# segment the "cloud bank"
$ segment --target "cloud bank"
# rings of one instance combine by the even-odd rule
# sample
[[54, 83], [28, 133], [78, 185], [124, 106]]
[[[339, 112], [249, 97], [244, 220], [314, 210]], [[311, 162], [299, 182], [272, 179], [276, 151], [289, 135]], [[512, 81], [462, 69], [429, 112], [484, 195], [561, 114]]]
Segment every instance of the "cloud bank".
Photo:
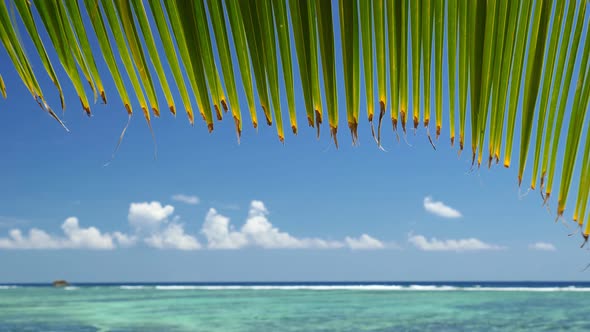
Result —
[[61, 226], [64, 235], [57, 236], [33, 227], [26, 235], [18, 229], [12, 229], [7, 237], [0, 239], [0, 249], [83, 249], [106, 250], [122, 247], [132, 247], [140, 243], [156, 249], [190, 250], [209, 249], [239, 249], [247, 247], [269, 249], [333, 249], [348, 248], [352, 250], [373, 250], [398, 247], [394, 245], [390, 247], [377, 239], [366, 234], [356, 237], [347, 236], [341, 241], [316, 237], [298, 237], [280, 229], [271, 223], [268, 210], [262, 201], [254, 200], [250, 204], [247, 218], [241, 227], [237, 228], [232, 225], [229, 218], [221, 214], [214, 208], [209, 209], [199, 233], [205, 238], [205, 244], [201, 244], [196, 236], [186, 230], [191, 228], [181, 221], [180, 216], [174, 214], [175, 208], [157, 201], [147, 202], [135, 202], [130, 204], [127, 217], [129, 226], [129, 232], [103, 233], [96, 227], [81, 228], [76, 217], [69, 217]]

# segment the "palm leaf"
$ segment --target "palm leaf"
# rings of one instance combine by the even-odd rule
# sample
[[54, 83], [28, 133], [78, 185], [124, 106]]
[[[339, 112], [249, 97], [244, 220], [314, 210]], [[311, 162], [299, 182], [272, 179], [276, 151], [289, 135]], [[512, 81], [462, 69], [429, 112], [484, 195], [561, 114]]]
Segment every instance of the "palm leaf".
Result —
[[316, 3], [318, 14], [318, 27], [323, 74], [327, 108], [330, 128], [330, 133], [334, 140], [337, 147], [338, 145], [337, 139], [338, 117], [338, 108], [337, 87], [335, 63], [334, 38], [332, 26], [332, 9], [330, 0], [321, 0]]
[[272, 119], [268, 94], [267, 80], [263, 62], [264, 55], [262, 54], [264, 45], [262, 39], [262, 33], [260, 32], [259, 21], [255, 19], [255, 13], [254, 2], [248, 1], [239, 1], [238, 6], [240, 9], [240, 14], [243, 20], [243, 24], [250, 54], [256, 82], [259, 99], [268, 125], [272, 125]]
[[309, 42], [307, 37], [310, 33], [309, 31], [310, 25], [308, 22], [308, 1], [289, 1], [291, 16], [293, 27], [294, 38], [299, 69], [307, 117], [309, 126], [313, 127], [315, 125], [314, 102], [311, 80], [311, 52]]
[[571, 34], [575, 17], [576, 4], [576, 0], [569, 0], [568, 9], [564, 24], [563, 33], [561, 40], [559, 56], [557, 66], [555, 70], [555, 76], [551, 88], [551, 95], [547, 125], [545, 131], [542, 156], [543, 158], [541, 169], [541, 177], [540, 181], [541, 185], [541, 190], [544, 190], [544, 185], [549, 159], [552, 135], [554, 127], [555, 118], [558, 98], [561, 86], [567, 53], [567, 49], [571, 38]]
[[190, 9], [194, 15], [194, 21], [196, 24], [196, 29], [195, 34], [203, 64], [209, 88], [212, 93], [213, 100], [213, 104], [215, 108], [218, 120], [222, 120], [221, 106], [226, 111], [228, 110], [222, 85], [218, 70], [214, 60], [213, 48], [211, 43], [207, 17], [205, 10], [204, 3], [201, 1], [191, 1]]
[[481, 131], [485, 130], [485, 127], [481, 128], [480, 123], [485, 116], [482, 110], [483, 108], [481, 103], [488, 103], [481, 100], [482, 89], [483, 82], [484, 68], [484, 46], [490, 43], [486, 44], [486, 31], [490, 25], [490, 21], [486, 21], [487, 3], [483, 0], [477, 0], [469, 3], [468, 35], [469, 41], [472, 46], [468, 56], [470, 66], [470, 86], [471, 108], [472, 160], [472, 164], [475, 162], [476, 152]]
[[400, 38], [401, 10], [401, 2], [397, 1], [398, 2], [386, 2], [388, 37], [389, 64], [390, 88], [391, 99], [390, 103], [391, 113], [391, 118], [394, 131], [396, 130], [400, 103], [400, 77], [399, 73], [400, 69], [400, 58], [402, 57], [402, 53], [400, 45]]
[[[436, 123], [436, 139], [440, 136], [442, 125], [442, 116], [443, 107], [442, 103], [443, 93], [442, 85], [443, 81], [442, 75], [443, 71], [443, 53], [444, 31], [444, 14], [445, 0], [440, 0], [438, 1], [434, 1], [434, 23], [435, 45], [435, 101]], [[454, 94], [454, 87], [453, 89], [451, 94]]]
[[42, 1], [36, 0], [35, 4], [56, 51], [59, 59], [68, 76], [72, 82], [80, 100], [83, 108], [90, 115], [90, 106], [79, 75], [77, 70], [75, 61], [71, 51], [72, 46], [70, 44], [71, 40], [68, 39], [64, 30], [65, 23], [63, 19], [63, 13], [59, 12], [58, 1]]
[[65, 1], [65, 8], [68, 16], [72, 22], [71, 26], [74, 28], [75, 35], [80, 47], [75, 47], [82, 52], [73, 52], [78, 55], [85, 65], [80, 67], [87, 68], [88, 73], [91, 77], [101, 97], [102, 101], [106, 104], [107, 100], [102, 81], [96, 65], [92, 51], [86, 32], [80, 10], [79, 5], [77, 1]]
[[359, 24], [359, 14], [356, 0], [343, 0], [339, 2], [339, 10], [341, 34], [342, 54], [344, 69], [344, 76], [346, 96], [347, 119], [353, 141], [353, 145], [358, 140], [357, 129], [358, 125], [359, 103], [359, 82], [360, 76], [359, 53], [359, 38], [358, 34]]
[[534, 118], [535, 108], [541, 76], [544, 57], [547, 32], [550, 17], [549, 14], [550, 9], [548, 1], [536, 0], [533, 27], [530, 38], [531, 42], [529, 48], [527, 63], [525, 85], [525, 92], [523, 106], [523, 113], [521, 123], [521, 132], [519, 169], [518, 174], [519, 184], [521, 183], [528, 153]]
[[[509, 9], [508, 0], [499, 0], [497, 6], [498, 21], [496, 25], [495, 38], [495, 47], [493, 51], [492, 78], [491, 95], [492, 101], [489, 132], [489, 148], [488, 167], [490, 167], [494, 156], [494, 150], [496, 135], [498, 128], [503, 126], [505, 107], [505, 103], [500, 106], [500, 92], [502, 88], [502, 66], [504, 58], [504, 50], [506, 49], [505, 38], [509, 28], [506, 23]], [[483, 138], [481, 141], [480, 151], [483, 147]], [[499, 161], [499, 157], [495, 160]]]
[[[172, 114], [176, 114], [175, 105], [171, 90], [164, 71], [157, 49], [156, 45], [149, 23], [143, 2], [140, 0], [132, 0], [133, 12], [134, 12], [140, 27], [151, 62], [155, 70], [160, 83], [160, 85], [163, 90], [168, 106]], [[127, 4], [126, 8], [128, 8]]]
[[588, 66], [590, 53], [590, 38], [587, 38], [584, 49], [578, 77], [578, 83], [576, 88], [569, 126], [567, 133], [566, 147], [562, 165], [563, 165], [562, 174], [560, 182], [560, 188], [558, 196], [558, 216], [563, 215], [565, 208], [572, 178], [580, 141], [583, 133], [583, 126], [588, 108], [588, 96], [590, 93], [590, 67]]
[[524, 62], [525, 54], [526, 38], [528, 35], [530, 14], [533, 3], [533, 0], [524, 0], [520, 7], [520, 12], [518, 22], [517, 24], [518, 30], [515, 42], [515, 48], [513, 58], [513, 63], [510, 86], [510, 97], [508, 109], [508, 122], [506, 132], [506, 140], [504, 156], [504, 167], [509, 167], [511, 162], [511, 155], [514, 135], [514, 131], [516, 120], [516, 116], [518, 101], [520, 94], [520, 90], [522, 74], [522, 67]]
[[7, 97], [6, 90], [6, 88], [2, 75], [0, 75], [0, 91], [4, 99], [8, 98]]
[[373, 52], [374, 48], [373, 43], [373, 1], [366, 1], [360, 0], [358, 4], [359, 8], [361, 29], [363, 60], [363, 66], [365, 81], [366, 102], [368, 119], [372, 127], [372, 123], [374, 115], [374, 80], [373, 75], [374, 71], [373, 56]]
[[375, 35], [375, 46], [377, 65], [378, 91], [380, 110], [378, 126], [377, 142], [378, 146], [381, 146], [381, 125], [383, 117], [385, 114], [387, 103], [387, 69], [386, 65], [387, 61], [386, 56], [387, 43], [386, 38], [386, 30], [387, 28], [385, 19], [386, 11], [384, 0], [373, 1], [374, 5], [374, 11], [375, 23], [374, 27]]
[[[284, 134], [279, 89], [278, 70], [278, 66], [276, 58], [276, 46], [272, 10], [270, 2], [266, 1], [254, 1], [260, 22], [260, 31], [262, 31], [263, 51], [264, 56], [265, 72], [266, 72], [274, 113], [275, 124], [278, 132], [279, 139], [282, 143], [284, 140]], [[317, 67], [315, 71], [317, 74]]]
[[557, 59], [556, 54], [558, 50], [558, 43], [561, 30], [562, 20], [566, 2], [564, 1], [557, 2], [557, 9], [553, 21], [553, 25], [548, 52], [547, 59], [545, 66], [542, 91], [539, 109], [539, 114], [537, 124], [535, 147], [533, 162], [533, 168], [531, 184], [531, 188], [535, 190], [538, 175], [538, 171], [540, 163], [540, 157], [543, 134], [543, 130], [545, 129], [545, 123], [550, 90], [554, 73], [555, 63]]
[[[96, 0], [85, 0], [85, 6], [96, 36], [98, 40], [101, 52], [113, 79], [118, 92], [129, 115], [132, 114], [131, 102], [129, 98], [116, 62], [113, 52], [113, 48], [109, 40], [105, 25], [102, 17], [100, 14], [100, 9]], [[122, 55], [122, 59], [135, 91], [138, 99], [146, 117], [149, 119], [149, 113], [147, 113], [147, 105], [142, 91], [132, 66], [130, 58], [126, 58]]]
[[[579, 44], [584, 23], [584, 19], [587, 6], [582, 3], [578, 11], [578, 16], [576, 22], [576, 26], [572, 43], [569, 53], [569, 57], [562, 88], [561, 96], [557, 110], [557, 117], [553, 134], [551, 154], [547, 178], [546, 197], [547, 200], [551, 193], [556, 164], [557, 155], [567, 100], [572, 79], [573, 71], [577, 56]], [[560, 216], [563, 212], [562, 208], [564, 203], [558, 200], [558, 213]], [[566, 150], [573, 148], [566, 144]]]
[[511, 79], [511, 73], [513, 69], [513, 59], [515, 54], [514, 49], [515, 48], [518, 18], [522, 5], [520, 1], [510, 1], [508, 23], [506, 27], [506, 37], [502, 54], [501, 72], [496, 84], [498, 85], [497, 98], [497, 105], [498, 109], [494, 129], [492, 132], [493, 137], [491, 141], [493, 145], [493, 153], [497, 163], [499, 162], [504, 128], [504, 121], [506, 113], [506, 106], [508, 95], [508, 90]]
[[460, 128], [459, 137], [459, 148], [461, 152], [464, 147], [466, 118], [467, 98], [469, 79], [468, 44], [468, 9], [469, 0], [459, 0], [459, 78], [459, 123]]
[[420, 76], [421, 50], [421, 8], [422, 0], [409, 0], [410, 2], [411, 27], [412, 47], [412, 72], [413, 94], [412, 104], [413, 106], [413, 116], [414, 130], [418, 127], [420, 119]]
[[459, 8], [459, 0], [447, 0], [447, 13], [448, 21], [447, 25], [448, 31], [447, 30], [448, 67], [449, 89], [449, 124], [451, 145], [453, 145], [455, 140], [455, 115], [456, 103], [455, 99], [456, 95], [457, 55], [457, 44], [459, 16], [458, 14]]
[[231, 108], [237, 134], [240, 137], [242, 129], [241, 115], [237, 92], [234, 78], [233, 67], [226, 28], [224, 22], [224, 15], [221, 0], [208, 0], [208, 7], [214, 31], [223, 74], [227, 89], [230, 104], [229, 107]]
[[[201, 53], [196, 34], [196, 23], [195, 12], [191, 7], [192, 2], [188, 1], [186, 2], [170, 0], [165, 0], [164, 3], [180, 54], [193, 89], [200, 112], [207, 125], [210, 132], [214, 129], [211, 105], [209, 97], [209, 91], [204, 71]], [[182, 5], [182, 11], [178, 9]]]
[[432, 46], [432, 23], [433, 19], [432, 0], [421, 0], [421, 29], [420, 33], [423, 62], [423, 84], [424, 92], [423, 96], [424, 102], [424, 126], [428, 127], [430, 122], [431, 100], [431, 78]]
[[39, 35], [39, 33], [33, 18], [32, 12], [30, 7], [30, 3], [23, 1], [15, 1], [15, 5], [26, 28], [28, 33], [31, 38], [42, 61], [43, 65], [55, 86], [58, 90], [61, 104], [63, 110], [65, 107], [65, 102], [62, 88], [49, 58], [45, 47]]
[[254, 95], [253, 90], [248, 48], [242, 20], [236, 1], [230, 0], [226, 0], [225, 3], [233, 38], [236, 53], [241, 75], [243, 88], [247, 98], [252, 123], [254, 128], [257, 128], [258, 123], [254, 99]]
[[[297, 122], [295, 104], [295, 98], [293, 76], [290, 41], [288, 16], [287, 11], [286, 0], [273, 0], [273, 10], [275, 17], [275, 21], [278, 38], [283, 70], [283, 75], [287, 97], [290, 122], [293, 133], [297, 135]], [[334, 115], [330, 115], [330, 124], [334, 119]], [[332, 33], [331, 22], [329, 22], [330, 33]], [[324, 26], [328, 22], [323, 22]], [[337, 112], [335, 115], [337, 120]]]
[[[399, 16], [399, 46], [398, 50], [399, 58], [399, 79], [400, 101], [400, 116], [402, 127], [405, 134], [406, 131], [406, 126], [408, 110], [408, 45], [407, 41], [408, 33], [408, 0], [401, 0], [398, 2], [400, 10], [398, 14]], [[394, 129], [398, 128], [397, 125], [394, 121]]]
[[[180, 66], [175, 49], [161, 3], [159, 0], [149, 0], [151, 12], [157, 27], [163, 46], [169, 64], [175, 81], [177, 85], [190, 123], [194, 124], [194, 113], [183, 75]], [[134, 0], [134, 2], [138, 2], [138, 0]], [[138, 6], [137, 3], [134, 8]]]

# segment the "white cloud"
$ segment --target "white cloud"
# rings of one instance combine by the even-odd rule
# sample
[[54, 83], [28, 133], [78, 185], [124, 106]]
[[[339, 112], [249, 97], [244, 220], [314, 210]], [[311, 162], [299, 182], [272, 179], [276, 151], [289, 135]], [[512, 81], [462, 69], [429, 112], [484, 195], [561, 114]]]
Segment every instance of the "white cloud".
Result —
[[529, 249], [541, 251], [555, 251], [557, 250], [555, 246], [553, 244], [544, 242], [536, 242], [536, 243], [529, 245]]
[[116, 239], [116, 240], [121, 247], [131, 247], [135, 245], [137, 241], [137, 236], [133, 235], [129, 235], [119, 232], [114, 232], [113, 234], [113, 238]]
[[334, 249], [346, 247], [353, 249], [380, 249], [386, 247], [382, 242], [365, 234], [358, 238], [346, 237], [345, 241], [336, 241], [317, 238], [299, 238], [281, 230], [270, 222], [268, 218], [269, 212], [263, 202], [255, 200], [251, 202], [247, 219], [241, 228], [237, 229], [232, 226], [228, 217], [222, 215], [212, 208], [207, 213], [201, 232], [207, 238], [207, 247], [213, 249], [237, 249], [250, 246], [271, 249]]
[[359, 238], [345, 237], [345, 241], [348, 247], [354, 250], [365, 250], [384, 249], [385, 247], [384, 243], [379, 240], [372, 237], [366, 234], [362, 234]]
[[[170, 205], [162, 205], [159, 201], [130, 203], [128, 219], [132, 231], [128, 233], [118, 231], [111, 233], [103, 233], [96, 227], [81, 228], [76, 217], [67, 218], [61, 226], [63, 235], [54, 235], [33, 227], [26, 234], [18, 229], [12, 229], [6, 238], [0, 237], [0, 249], [113, 249], [119, 247], [131, 247], [141, 243], [154, 248], [163, 249], [196, 250], [202, 247], [196, 236], [186, 233], [184, 224], [180, 222], [180, 217], [174, 214], [174, 207]], [[353, 250], [368, 249], [381, 249], [391, 247], [365, 233], [358, 237], [347, 237], [342, 241], [337, 241], [314, 237], [296, 237], [274, 226], [268, 218], [269, 212], [263, 202], [255, 200], [251, 202], [247, 218], [241, 228], [233, 228], [228, 217], [222, 215], [212, 208], [208, 211], [200, 233], [207, 239], [207, 249], [237, 249], [247, 247], [254, 247], [270, 249], [328, 249], [349, 248]]]
[[101, 233], [96, 227], [80, 228], [77, 217], [70, 217], [65, 220], [61, 227], [64, 233], [61, 237], [51, 235], [42, 230], [35, 228], [29, 230], [28, 235], [24, 235], [19, 229], [10, 230], [8, 238], [0, 238], [0, 249], [95, 249], [100, 250], [113, 249], [117, 246], [115, 243], [119, 238], [108, 233]]
[[289, 249], [300, 248], [315, 248], [320, 249], [341, 248], [343, 244], [336, 241], [330, 241], [317, 238], [297, 238], [292, 236], [286, 232], [281, 231], [270, 223], [267, 217], [269, 213], [262, 201], [253, 200], [251, 203], [246, 223], [242, 227], [241, 232], [247, 236], [249, 241], [254, 245], [264, 248], [285, 248]]
[[62, 225], [62, 229], [67, 237], [70, 245], [74, 248], [108, 249], [113, 249], [115, 246], [111, 235], [107, 234], [102, 234], [96, 227], [82, 228], [79, 227], [78, 219], [74, 217], [69, 217]]
[[229, 225], [230, 219], [220, 214], [213, 208], [210, 208], [207, 214], [201, 232], [207, 239], [207, 246], [212, 249], [237, 249], [246, 245], [248, 241], [245, 235], [238, 231], [234, 231], [230, 224]]
[[139, 230], [146, 229], [154, 229], [160, 226], [161, 224], [166, 222], [168, 218], [174, 213], [174, 207], [170, 205], [163, 206], [160, 202], [154, 201], [148, 202], [131, 203], [129, 208], [128, 219], [130, 224]]
[[476, 238], [470, 238], [454, 240], [455, 239], [443, 240], [439, 240], [435, 238], [428, 239], [421, 235], [409, 235], [408, 241], [421, 250], [426, 251], [454, 251], [458, 252], [471, 251], [496, 250], [501, 250], [506, 248], [496, 245], [486, 243]]
[[191, 205], [196, 205], [200, 203], [200, 201], [199, 197], [193, 195], [177, 194], [172, 196], [172, 200]]
[[426, 211], [441, 217], [448, 218], [458, 218], [462, 217], [461, 212], [451, 207], [446, 205], [440, 201], [433, 201], [431, 196], [426, 196], [424, 200], [423, 204]]
[[163, 231], [155, 233], [148, 237], [144, 240], [146, 244], [152, 247], [160, 249], [168, 249], [191, 250], [196, 250], [202, 247], [196, 238], [185, 233], [184, 228], [182, 224], [169, 224]]

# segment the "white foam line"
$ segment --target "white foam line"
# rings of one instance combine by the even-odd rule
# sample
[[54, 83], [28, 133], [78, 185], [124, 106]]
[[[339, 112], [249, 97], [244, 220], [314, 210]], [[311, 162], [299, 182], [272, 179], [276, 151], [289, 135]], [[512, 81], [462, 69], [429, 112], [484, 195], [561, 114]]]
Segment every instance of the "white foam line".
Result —
[[446, 285], [437, 286], [431, 285], [412, 285], [408, 286], [394, 285], [283, 285], [242, 285], [212, 286], [169, 285], [165, 286], [154, 286], [158, 290], [293, 290], [336, 291], [340, 290], [361, 291], [422, 291], [426, 292], [435, 291], [457, 291], [504, 292], [590, 292], [590, 287], [577, 287], [573, 286], [563, 287], [467, 287], [461, 287]]
[[135, 285], [123, 285], [119, 287], [120, 289], [129, 290], [139, 290], [148, 288], [147, 286]]

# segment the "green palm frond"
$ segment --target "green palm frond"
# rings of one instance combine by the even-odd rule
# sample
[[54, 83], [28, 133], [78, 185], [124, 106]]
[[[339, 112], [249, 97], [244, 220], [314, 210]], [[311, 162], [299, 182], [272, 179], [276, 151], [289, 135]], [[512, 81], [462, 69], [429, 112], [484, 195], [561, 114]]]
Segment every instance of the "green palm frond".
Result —
[[[209, 131], [214, 129], [213, 116], [221, 120], [224, 112], [230, 109], [238, 136], [243, 131], [240, 94], [244, 93], [253, 126], [258, 127], [257, 107], [261, 107], [267, 123], [276, 125], [279, 140], [284, 141], [282, 91], [285, 91], [290, 127], [295, 134], [298, 130], [296, 106], [297, 98], [302, 100], [309, 125], [319, 131], [327, 115], [330, 134], [336, 143], [339, 116], [344, 106], [353, 144], [358, 143], [360, 94], [364, 93], [371, 130], [375, 113], [375, 102], [379, 103], [379, 123], [375, 139], [382, 145], [381, 120], [389, 107], [394, 132], [400, 122], [404, 133], [410, 113], [415, 129], [422, 122], [427, 128], [434, 112], [437, 139], [448, 118], [451, 145], [458, 134], [460, 152], [470, 144], [473, 164], [481, 165], [487, 147], [488, 166], [502, 159], [505, 167], [511, 166], [513, 154], [518, 156], [518, 182], [531, 170], [531, 189], [538, 187], [548, 201], [554, 184], [558, 185], [557, 214], [562, 215], [569, 201], [574, 201], [574, 221], [586, 226], [583, 236], [588, 237], [590, 229], [590, 138], [588, 122], [590, 95], [590, 38], [588, 34], [587, 1], [568, 0], [338, 0], [336, 7], [331, 0], [71, 0], [0, 0], [0, 39], [6, 58], [40, 107], [59, 120], [44, 97], [33, 63], [36, 59], [58, 91], [63, 109], [66, 101], [62, 87], [65, 81], [55, 69], [59, 63], [88, 115], [91, 107], [86, 88], [106, 103], [106, 94], [118, 94], [127, 112], [132, 115], [132, 104], [138, 104], [150, 125], [150, 109], [159, 117], [158, 96], [162, 95], [173, 114], [176, 110], [173, 96], [178, 92], [191, 124], [194, 120], [192, 95]], [[112, 77], [116, 91], [104, 91], [108, 76]], [[31, 43], [22, 40], [18, 29], [23, 26]], [[12, 5], [17, 9], [18, 24], [8, 12]], [[0, 92], [6, 98], [6, 88], [0, 75]], [[448, 86], [448, 109], [445, 103], [444, 87]], [[338, 96], [339, 84], [343, 85], [345, 96]], [[101, 57], [109, 70], [100, 71]], [[301, 89], [295, 85], [295, 75], [300, 77]], [[434, 105], [431, 100], [431, 83], [434, 88]], [[25, 50], [25, 45], [32, 45], [33, 51]], [[127, 78], [133, 89], [125, 88]], [[361, 66], [365, 76], [361, 83]]]

